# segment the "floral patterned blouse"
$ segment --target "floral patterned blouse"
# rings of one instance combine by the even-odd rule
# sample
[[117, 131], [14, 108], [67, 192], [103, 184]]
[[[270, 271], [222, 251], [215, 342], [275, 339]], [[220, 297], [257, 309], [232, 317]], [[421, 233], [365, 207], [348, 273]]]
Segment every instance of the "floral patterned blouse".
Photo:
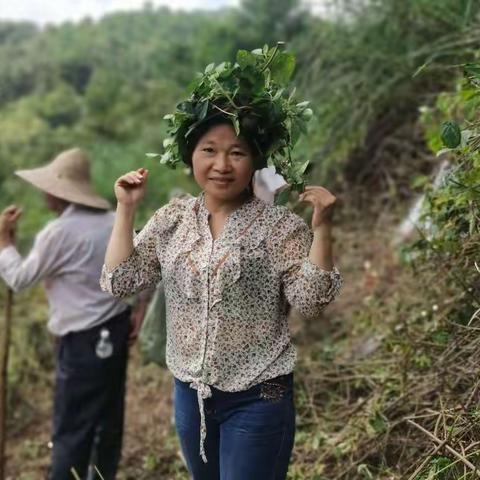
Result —
[[303, 316], [314, 317], [336, 297], [341, 285], [341, 278], [337, 269], [326, 271], [313, 264], [308, 257], [312, 239], [312, 233], [302, 218], [283, 207], [271, 205], [253, 197], [229, 215], [219, 237], [213, 241], [203, 192], [198, 198], [190, 197], [174, 200], [157, 211], [134, 240], [134, 251], [127, 259], [110, 272], [104, 267], [101, 280], [102, 288], [117, 297], [123, 297], [155, 284], [163, 278], [167, 313], [167, 365], [175, 377], [196, 389], [202, 421], [201, 432], [201, 455], [204, 460], [203, 442], [205, 435], [203, 400], [211, 396], [210, 386], [229, 392], [242, 391], [264, 381], [293, 371], [297, 353], [291, 342], [287, 318], [290, 307], [295, 307]]

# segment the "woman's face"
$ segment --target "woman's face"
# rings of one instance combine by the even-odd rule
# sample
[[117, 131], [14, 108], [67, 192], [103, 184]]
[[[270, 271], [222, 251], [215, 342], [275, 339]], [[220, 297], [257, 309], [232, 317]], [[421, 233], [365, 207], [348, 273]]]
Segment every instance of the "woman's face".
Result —
[[237, 136], [232, 125], [222, 124], [213, 127], [201, 137], [192, 154], [192, 164], [194, 177], [199, 186], [208, 194], [219, 200], [228, 201], [233, 200], [242, 195], [249, 184], [253, 174], [253, 158], [246, 142]]

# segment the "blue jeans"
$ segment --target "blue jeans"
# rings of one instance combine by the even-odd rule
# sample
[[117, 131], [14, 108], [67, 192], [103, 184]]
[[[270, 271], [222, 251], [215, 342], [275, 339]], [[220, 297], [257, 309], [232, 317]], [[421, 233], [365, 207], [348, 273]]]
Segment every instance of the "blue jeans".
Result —
[[293, 374], [264, 382], [245, 391], [232, 393], [221, 391], [212, 387], [212, 397], [205, 401], [205, 410], [207, 434], [205, 442], [205, 450], [208, 463], [205, 464], [199, 454], [200, 430], [200, 417], [196, 391], [187, 384], [175, 378], [175, 420], [182, 451], [193, 480], [285, 480], [291, 453], [293, 448], [295, 429], [295, 410], [293, 400]]

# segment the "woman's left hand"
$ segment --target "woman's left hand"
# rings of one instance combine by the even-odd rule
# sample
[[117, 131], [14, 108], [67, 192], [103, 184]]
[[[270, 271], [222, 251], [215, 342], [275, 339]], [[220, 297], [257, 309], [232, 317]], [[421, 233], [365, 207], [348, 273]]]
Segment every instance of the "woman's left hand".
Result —
[[325, 188], [318, 186], [306, 186], [304, 192], [299, 196], [299, 200], [303, 202], [304, 201], [309, 203], [313, 206], [312, 225], [312, 231], [326, 227], [330, 227], [331, 223], [334, 205], [336, 201], [336, 197]]

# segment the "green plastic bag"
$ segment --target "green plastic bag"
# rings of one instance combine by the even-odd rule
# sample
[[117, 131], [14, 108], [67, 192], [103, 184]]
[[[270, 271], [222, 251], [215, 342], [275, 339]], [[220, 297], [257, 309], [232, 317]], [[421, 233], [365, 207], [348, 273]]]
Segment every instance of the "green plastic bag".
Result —
[[166, 310], [163, 283], [161, 282], [157, 287], [147, 309], [145, 316], [139, 335], [139, 345], [143, 360], [145, 364], [151, 363], [155, 363], [163, 368], [166, 368]]

